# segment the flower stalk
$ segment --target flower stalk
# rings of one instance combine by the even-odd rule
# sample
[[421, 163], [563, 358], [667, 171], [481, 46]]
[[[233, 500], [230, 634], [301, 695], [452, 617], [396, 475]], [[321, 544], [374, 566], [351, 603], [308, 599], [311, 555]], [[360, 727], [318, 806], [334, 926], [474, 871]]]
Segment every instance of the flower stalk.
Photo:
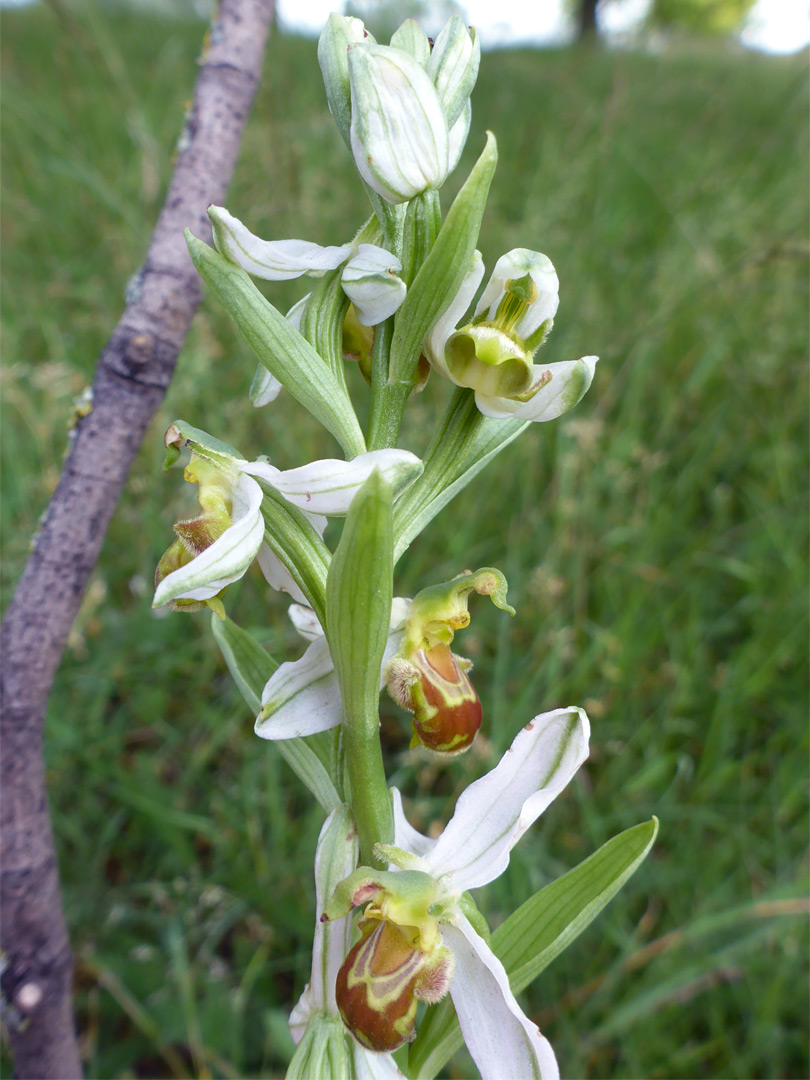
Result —
[[[476, 304], [485, 271], [477, 240], [499, 154], [492, 133], [444, 218], [438, 191], [458, 162], [471, 125], [470, 97], [481, 60], [477, 34], [454, 15], [433, 42], [409, 19], [385, 46], [376, 42], [359, 19], [331, 15], [317, 48], [327, 102], [375, 212], [358, 230], [325, 247], [302, 239], [261, 239], [226, 208], [210, 207], [215, 249], [187, 235], [191, 259], [260, 362], [249, 393], [254, 406], [268, 409], [267, 443], [280, 408], [303, 408], [334, 437], [344, 453], [281, 471], [262, 455], [254, 459], [178, 419], [167, 434], [168, 466], [189, 451], [184, 476], [198, 488], [199, 513], [176, 522], [174, 540], [158, 566], [154, 604], [187, 611], [210, 607], [222, 656], [254, 715], [256, 736], [274, 742], [327, 816], [315, 856], [316, 922], [311, 977], [289, 1019], [295, 1048], [287, 1075], [292, 1080], [398, 1080], [402, 1075], [393, 1056], [416, 1038], [411, 1076], [449, 1040], [453, 1018], [443, 1006], [417, 1035], [419, 1005], [451, 1000], [463, 1037], [483, 1079], [560, 1076], [552, 1048], [516, 1001], [509, 974], [469, 893], [503, 874], [515, 845], [555, 796], [561, 795], [587, 757], [591, 725], [582, 708], [565, 707], [538, 714], [516, 732], [503, 758], [462, 792], [443, 831], [434, 821], [427, 836], [408, 822], [399, 790], [389, 785], [380, 733], [380, 690], [409, 714], [411, 755], [404, 730], [396, 767], [406, 776], [430, 757], [435, 767], [512, 718], [485, 714], [471, 661], [456, 653], [455, 635], [468, 627], [473, 592], [513, 615], [503, 574], [492, 566], [421, 584], [413, 599], [394, 596], [394, 564], [430, 521], [508, 444], [534, 422], [552, 421], [577, 404], [592, 382], [596, 357], [540, 363], [538, 357], [558, 311], [559, 281], [549, 257], [529, 248], [515, 248], [499, 258]], [[289, 618], [305, 643], [299, 656], [279, 662], [229, 617], [229, 585], [251, 573], [255, 561], [270, 589], [289, 594]], [[456, 387], [437, 429], [424, 438], [424, 460], [397, 446], [405, 408], [432, 372]], [[270, 282], [307, 279], [307, 289], [284, 317], [255, 285], [253, 277]], [[598, 905], [624, 870], [570, 903], [571, 926]], [[367, 385], [368, 430], [364, 437], [353, 396]], [[329, 519], [344, 518], [336, 546], [327, 530]], [[345, 362], [356, 361], [365, 380], [347, 377]], [[519, 941], [524, 924], [519, 910], [509, 940]]]

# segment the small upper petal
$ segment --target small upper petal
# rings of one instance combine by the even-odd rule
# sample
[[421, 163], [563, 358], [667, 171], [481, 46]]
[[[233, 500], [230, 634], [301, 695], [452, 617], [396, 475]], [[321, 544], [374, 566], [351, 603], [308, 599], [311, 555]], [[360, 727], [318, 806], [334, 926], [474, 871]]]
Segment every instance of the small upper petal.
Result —
[[559, 1080], [559, 1070], [553, 1050], [534, 1023], [525, 1016], [511, 991], [507, 974], [500, 961], [463, 915], [459, 914], [454, 925], [443, 924], [441, 928], [442, 939], [455, 957], [455, 969], [450, 991], [467, 1048], [472, 1056], [483, 1080]]
[[452, 889], [460, 892], [486, 884], [507, 869], [511, 848], [557, 794], [564, 789], [587, 756], [590, 727], [587, 716], [581, 708], [569, 707], [538, 715], [520, 731], [496, 767], [465, 789], [459, 798], [452, 818], [426, 857], [432, 873], [437, 876], [447, 875]]

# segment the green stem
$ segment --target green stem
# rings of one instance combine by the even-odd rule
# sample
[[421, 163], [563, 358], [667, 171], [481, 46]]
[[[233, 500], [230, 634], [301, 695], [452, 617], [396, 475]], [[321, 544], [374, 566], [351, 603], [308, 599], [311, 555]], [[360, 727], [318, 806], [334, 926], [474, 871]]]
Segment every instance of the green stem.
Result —
[[379, 472], [375, 471], [355, 496], [330, 565], [326, 591], [327, 637], [343, 705], [342, 745], [347, 794], [356, 821], [363, 861], [376, 866], [372, 848], [376, 842], [390, 843], [393, 836], [393, 821], [379, 737], [379, 681], [388, 635], [393, 587], [392, 491]]
[[[394, 338], [395, 316], [385, 323], [385, 329], [377, 326], [372, 357], [372, 395], [368, 435], [369, 450], [391, 447], [397, 444], [403, 414], [413, 386], [413, 376], [418, 354], [406, 378], [390, 380], [389, 357]], [[398, 249], [395, 253], [402, 261], [401, 276], [409, 288], [431, 251], [441, 226], [441, 211], [438, 192], [431, 190], [422, 193], [408, 204], [402, 231], [398, 235]]]
[[350, 706], [346, 711], [342, 734], [344, 765], [344, 789], [353, 812], [358, 831], [361, 861], [365, 865], [386, 869], [385, 864], [373, 856], [373, 845], [378, 842], [392, 844], [394, 835], [390, 797], [387, 787], [379, 733], [379, 715], [376, 709], [365, 712]]
[[378, 383], [376, 395], [372, 383], [372, 404], [367, 441], [369, 450], [373, 450], [396, 446], [403, 415], [414, 382], [404, 384], [400, 382], [393, 383], [386, 381]]
[[374, 340], [371, 357], [371, 393], [370, 412], [367, 442], [369, 450], [379, 449], [395, 445], [399, 427], [394, 432], [394, 441], [388, 441], [393, 430], [387, 406], [388, 401], [386, 393], [390, 350], [394, 328], [394, 316], [375, 328]]

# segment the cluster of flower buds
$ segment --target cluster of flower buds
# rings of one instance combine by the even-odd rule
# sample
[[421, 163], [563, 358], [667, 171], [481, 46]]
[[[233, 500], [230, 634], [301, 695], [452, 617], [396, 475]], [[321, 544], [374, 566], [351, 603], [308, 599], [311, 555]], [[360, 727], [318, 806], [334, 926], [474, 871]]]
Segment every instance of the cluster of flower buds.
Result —
[[413, 598], [401, 649], [388, 664], [385, 675], [387, 688], [393, 699], [413, 714], [413, 746], [421, 745], [435, 752], [450, 755], [459, 754], [469, 748], [481, 725], [482, 711], [480, 700], [469, 678], [472, 662], [450, 651], [455, 631], [469, 626], [468, 599], [472, 592], [490, 596], [496, 606], [514, 615], [514, 609], [506, 603], [506, 581], [499, 571], [488, 567], [473, 573], [466, 572], [447, 582], [426, 588]]
[[451, 17], [433, 44], [417, 24], [408, 19], [393, 36], [389, 46], [379, 46], [360, 20], [332, 14], [320, 39], [318, 53], [329, 106], [344, 139], [351, 148], [358, 171], [369, 187], [391, 205], [405, 203], [425, 191], [439, 188], [457, 165], [470, 125], [470, 96], [477, 77], [480, 60], [480, 47], [475, 30], [468, 30], [458, 16]]

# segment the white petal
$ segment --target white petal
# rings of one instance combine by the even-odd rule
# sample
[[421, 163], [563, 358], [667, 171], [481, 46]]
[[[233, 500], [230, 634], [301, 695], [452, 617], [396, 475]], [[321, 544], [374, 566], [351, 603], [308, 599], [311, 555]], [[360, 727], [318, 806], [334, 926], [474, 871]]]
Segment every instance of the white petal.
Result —
[[412, 606], [412, 601], [408, 598], [394, 597], [392, 601], [390, 628], [391, 631], [402, 629], [410, 614]]
[[487, 320], [493, 320], [508, 280], [518, 279], [529, 273], [538, 291], [537, 299], [529, 308], [516, 328], [521, 337], [526, 338], [545, 321], [554, 317], [559, 303], [559, 280], [552, 263], [544, 254], [527, 249], [518, 248], [504, 254], [496, 263], [489, 282], [476, 307], [475, 316], [486, 315]]
[[451, 379], [444, 357], [446, 342], [467, 310], [474, 297], [484, 273], [484, 266], [480, 252], [476, 250], [473, 254], [469, 269], [450, 305], [435, 324], [425, 344], [425, 351], [431, 366], [446, 378]]
[[354, 1080], [397, 1080], [404, 1077], [390, 1054], [384, 1053], [377, 1053], [366, 1050], [352, 1039], [353, 1047], [355, 1073]]
[[232, 525], [212, 544], [187, 564], [167, 575], [157, 586], [152, 606], [158, 607], [175, 599], [205, 600], [213, 597], [227, 585], [240, 578], [256, 556], [264, 536], [264, 523], [261, 511], [262, 493], [258, 484], [248, 476], [239, 475], [232, 492]]
[[356, 255], [346, 264], [341, 279], [343, 290], [354, 305], [359, 322], [366, 326], [374, 326], [388, 318], [401, 306], [406, 294], [406, 284], [396, 273], [402, 268], [400, 260], [384, 249], [370, 244], [361, 244]]
[[321, 276], [327, 271], [339, 267], [352, 253], [352, 244], [324, 247], [312, 242], [294, 239], [271, 241], [263, 240], [251, 233], [242, 222], [221, 207], [209, 207], [209, 213], [213, 226], [216, 245], [220, 252], [247, 272], [259, 278], [276, 281], [296, 278], [306, 274]]
[[263, 364], [259, 363], [249, 390], [249, 398], [252, 405], [257, 408], [267, 405], [276, 399], [283, 388], [282, 384]]
[[257, 554], [257, 562], [267, 582], [274, 590], [285, 593], [301, 604], [307, 604], [307, 599], [285, 565], [266, 543], [261, 545]]
[[588, 754], [589, 722], [583, 709], [569, 707], [538, 715], [520, 731], [496, 767], [468, 787], [459, 797], [453, 817], [426, 858], [436, 876], [451, 874], [448, 884], [454, 890], [463, 891], [485, 884], [506, 870], [511, 849], [526, 830], [560, 791], [567, 785]]
[[414, 455], [404, 450], [385, 449], [362, 454], [348, 462], [337, 459], [323, 459], [298, 468], [280, 472], [263, 462], [239, 463], [244, 471], [261, 478], [279, 491], [290, 502], [308, 513], [338, 516], [346, 514], [355, 494], [375, 469], [379, 469], [383, 476], [394, 488], [395, 493], [422, 471], [421, 461]]
[[410, 825], [404, 813], [400, 791], [395, 787], [390, 787], [394, 822], [394, 846], [420, 857], [426, 857], [437, 841], [420, 833]]
[[449, 134], [449, 155], [450, 165], [449, 172], [454, 171], [457, 166], [468, 136], [471, 122], [471, 105], [468, 99], [458, 119], [451, 128]]
[[311, 979], [290, 1016], [290, 1026], [294, 1041], [299, 1042], [311, 1013], [324, 1012], [337, 1017], [338, 1012], [335, 996], [335, 984], [338, 972], [349, 949], [352, 932], [352, 920], [349, 916], [326, 923], [320, 921], [319, 916], [336, 886], [356, 868], [359, 846], [356, 829], [349, 808], [344, 805], [332, 811], [321, 829], [315, 855], [316, 915]]
[[[257, 367], [249, 392], [249, 398], [253, 406], [258, 408], [270, 403], [275, 399], [283, 388], [282, 383], [260, 362]], [[307, 294], [292, 307], [287, 313], [286, 318], [295, 329], [299, 329], [305, 306], [311, 294]]]
[[410, 18], [403, 22], [390, 38], [390, 45], [408, 53], [424, 68], [430, 60], [431, 50], [430, 40], [414, 19]]
[[355, 255], [349, 260], [342, 275], [344, 280], [348, 276], [351, 280], [365, 274], [386, 271], [400, 272], [402, 268], [401, 261], [394, 255], [386, 249], [369, 243], [360, 243]]
[[[265, 686], [262, 697], [262, 708], [255, 725], [256, 734], [263, 738], [274, 740], [303, 736], [330, 729], [341, 723], [342, 711], [339, 689], [325, 636], [313, 641], [299, 660], [282, 664], [273, 674]], [[389, 634], [380, 675], [380, 688], [383, 684], [382, 669], [401, 647], [404, 631], [398, 630]]]
[[298, 632], [305, 640], [312, 641], [319, 637], [323, 636], [323, 629], [315, 613], [306, 604], [296, 603], [288, 606], [288, 616]]
[[598, 357], [587, 356], [575, 361], [566, 361], [544, 365], [534, 365], [534, 381], [541, 380], [546, 373], [550, 373], [551, 377], [528, 402], [519, 402], [507, 398], [490, 396], [476, 391], [476, 405], [482, 414], [493, 419], [514, 418], [527, 421], [543, 422], [555, 419], [575, 406], [590, 387]]
[[500, 961], [463, 915], [458, 915], [456, 926], [444, 924], [441, 928], [442, 939], [455, 956], [455, 968], [450, 991], [465, 1041], [483, 1080], [559, 1080], [559, 1070], [553, 1050], [534, 1023], [525, 1016], [512, 993], [506, 972]]

